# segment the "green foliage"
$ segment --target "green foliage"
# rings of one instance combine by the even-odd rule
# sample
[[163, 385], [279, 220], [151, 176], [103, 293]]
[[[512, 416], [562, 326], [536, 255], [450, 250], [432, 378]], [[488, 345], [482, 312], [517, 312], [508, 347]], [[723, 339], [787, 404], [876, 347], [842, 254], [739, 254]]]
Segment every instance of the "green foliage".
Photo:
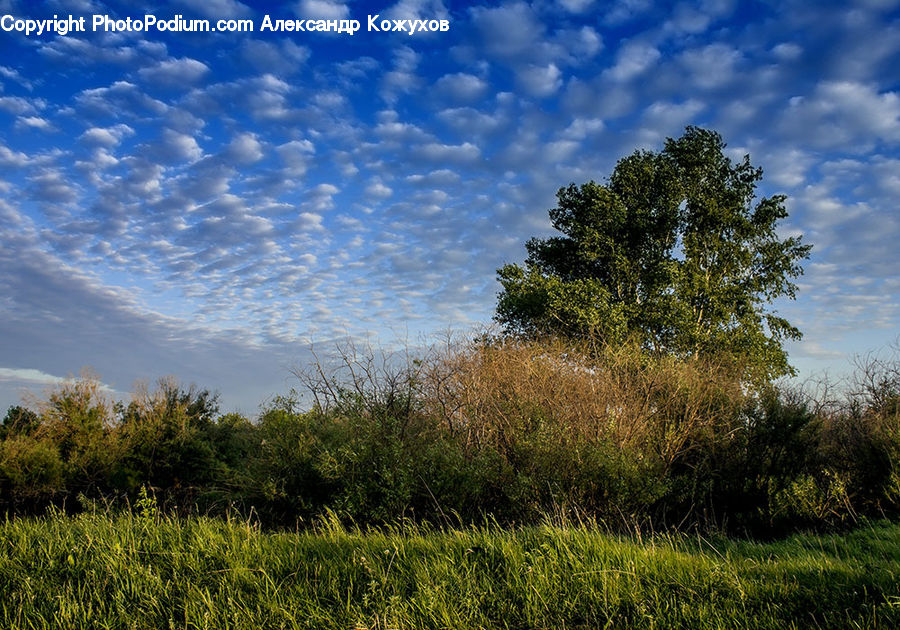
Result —
[[787, 216], [782, 195], [756, 200], [755, 190], [763, 172], [750, 164], [748, 156], [736, 164], [724, 155], [724, 143], [717, 133], [689, 126], [681, 138], [667, 140], [661, 153], [639, 151], [619, 161], [606, 186], [592, 182], [559, 189], [557, 207], [550, 210], [551, 223], [563, 236], [528, 241], [525, 268], [512, 264], [497, 270], [503, 289], [499, 296], [496, 317], [510, 332], [529, 335], [561, 334], [572, 337], [596, 336], [614, 344], [633, 337], [644, 348], [677, 356], [730, 354], [743, 358], [754, 377], [764, 381], [792, 372], [781, 342], [799, 338], [801, 332], [766, 306], [780, 296], [794, 297], [796, 285], [791, 281], [803, 272], [799, 262], [809, 255], [810, 246], [802, 244], [800, 237], [779, 238], [777, 224]]
[[34, 411], [18, 405], [8, 407], [7, 413], [0, 425], [0, 440], [10, 436], [23, 435], [31, 435], [35, 430], [39, 424], [39, 417]]
[[[122, 446], [121, 456], [118, 461], [113, 482], [129, 495], [147, 483], [173, 494], [184, 493], [190, 496], [196, 495], [196, 486], [208, 484], [221, 476], [222, 458], [216, 446], [226, 449], [234, 446], [222, 444], [241, 426], [231, 418], [219, 427], [214, 420], [217, 411], [216, 398], [206, 390], [182, 389], [176, 383], [163, 379], [154, 392], [140, 391], [133, 401], [121, 411], [117, 435]], [[232, 458], [241, 456], [232, 452]]]
[[158, 522], [160, 515], [158, 505], [155, 496], [149, 493], [146, 486], [142, 486], [139, 492], [137, 501], [135, 505], [136, 514], [139, 521], [145, 526], [152, 525]]
[[52, 442], [34, 439], [28, 436], [12, 436], [0, 442], [0, 485], [7, 505], [28, 512], [30, 506], [42, 506], [49, 500], [62, 494], [64, 489], [64, 465], [57, 448]]

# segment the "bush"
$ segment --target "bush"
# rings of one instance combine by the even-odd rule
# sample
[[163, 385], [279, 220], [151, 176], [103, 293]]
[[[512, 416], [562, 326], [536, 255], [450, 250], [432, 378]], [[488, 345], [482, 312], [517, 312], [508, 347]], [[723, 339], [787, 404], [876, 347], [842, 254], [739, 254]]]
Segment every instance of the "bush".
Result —
[[89, 375], [54, 389], [36, 409], [10, 408], [0, 434], [0, 507], [15, 512], [32, 512], [52, 503], [75, 510], [86, 501], [135, 502], [145, 487], [168, 512], [255, 516], [264, 524], [296, 527], [330, 514], [361, 525], [389, 523], [406, 518], [452, 526], [476, 522], [535, 523], [549, 514], [601, 520], [612, 526], [724, 528], [750, 533], [779, 532], [802, 526], [835, 526], [900, 512], [900, 380], [895, 359], [861, 362], [856, 386], [842, 399], [826, 387], [817, 392], [748, 384], [740, 361], [720, 356], [717, 361], [650, 357], [634, 346], [612, 347], [553, 339], [538, 341], [484, 336], [472, 341], [447, 341], [416, 356], [346, 346], [297, 374], [303, 389], [273, 400], [254, 423], [237, 414], [219, 415], [215, 394], [162, 379], [152, 391], [141, 387], [128, 404], [109, 402], [96, 379]]

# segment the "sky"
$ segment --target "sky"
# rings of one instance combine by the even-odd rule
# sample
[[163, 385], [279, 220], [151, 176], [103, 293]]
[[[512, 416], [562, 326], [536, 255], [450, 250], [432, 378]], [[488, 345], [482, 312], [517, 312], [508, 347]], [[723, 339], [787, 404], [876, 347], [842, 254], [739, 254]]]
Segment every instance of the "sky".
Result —
[[[499, 290], [495, 269], [524, 259], [527, 238], [552, 234], [547, 213], [560, 186], [607, 178], [618, 159], [638, 149], [656, 150], [691, 124], [717, 130], [735, 160], [746, 154], [765, 171], [759, 195], [785, 194], [790, 215], [779, 230], [814, 245], [795, 299], [774, 306], [805, 334], [786, 348], [801, 377], [846, 371], [855, 355], [883, 349], [900, 336], [900, 1], [890, 0], [833, 2], [708, 0], [685, 2], [571, 0], [464, 4], [438, 0], [402, 0], [377, 4], [323, 0], [257, 3], [234, 0], [174, 0], [168, 3], [0, 0], [0, 14], [14, 30], [0, 31], [0, 410], [89, 366], [115, 394], [125, 397], [137, 381], [167, 376], [219, 391], [222, 410], [254, 415], [265, 401], [296, 386], [290, 370], [309, 361], [311, 351], [347, 338], [414, 344], [446, 329], [462, 331], [490, 323]], [[250, 19], [254, 32], [92, 32], [94, 14], [123, 18]], [[259, 31], [266, 15], [276, 19], [356, 19], [362, 23], [357, 33]], [[87, 15], [87, 32], [29, 34], [14, 29], [15, 20], [50, 18]], [[445, 32], [368, 32], [367, 17], [448, 20]]]

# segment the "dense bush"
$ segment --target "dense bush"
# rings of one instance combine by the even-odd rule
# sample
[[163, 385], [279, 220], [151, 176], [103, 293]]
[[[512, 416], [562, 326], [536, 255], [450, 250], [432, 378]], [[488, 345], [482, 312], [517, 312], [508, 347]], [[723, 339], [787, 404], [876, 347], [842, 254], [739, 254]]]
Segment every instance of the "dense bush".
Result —
[[215, 394], [162, 379], [154, 389], [141, 388], [127, 404], [111, 402], [91, 375], [63, 385], [32, 409], [11, 407], [0, 429], [0, 508], [12, 514], [39, 511], [51, 504], [75, 511], [95, 500], [126, 504], [149, 488], [162, 508], [176, 513], [241, 514], [274, 526], [298, 526], [328, 512], [361, 524], [391, 522], [401, 517], [453, 525], [492, 519], [502, 523], [533, 523], [550, 513], [600, 519], [613, 526], [718, 527], [747, 532], [781, 531], [795, 527], [851, 523], [864, 516], [895, 516], [900, 508], [900, 385], [896, 359], [863, 360], [853, 385], [845, 395], [749, 385], [738, 360], [651, 359], [634, 347], [608, 348], [550, 340], [538, 342], [484, 337], [475, 342], [447, 343], [414, 358], [346, 347], [298, 374], [301, 389], [270, 401], [254, 423], [237, 414], [219, 415]]

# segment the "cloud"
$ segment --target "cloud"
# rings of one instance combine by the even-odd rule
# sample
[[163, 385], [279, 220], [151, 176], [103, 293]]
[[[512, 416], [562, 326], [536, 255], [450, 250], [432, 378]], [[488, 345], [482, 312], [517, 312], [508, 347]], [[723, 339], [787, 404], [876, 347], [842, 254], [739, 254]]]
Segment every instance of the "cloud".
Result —
[[159, 139], [145, 146], [148, 153], [148, 155], [162, 164], [173, 164], [183, 162], [193, 162], [198, 160], [204, 155], [202, 150], [194, 137], [166, 128]]
[[[18, 243], [6, 240], [0, 248], [0, 289], [8, 302], [0, 302], [0, 334], [9, 357], [19, 357], [18, 362], [0, 367], [0, 380], [39, 386], [57, 384], [60, 379], [53, 374], [75, 374], [89, 361], [98, 373], [105, 376], [109, 388], [125, 392], [136, 381], [172, 374], [183, 382], [221, 389], [223, 410], [237, 409], [249, 414], [256, 412], [256, 405], [287, 386], [288, 368], [310, 356], [301, 344], [290, 347], [261, 345], [247, 340], [235, 331], [212, 332], [189, 322], [142, 310], [125, 292], [106, 287], [28, 245], [23, 246], [20, 238]], [[13, 389], [6, 387], [4, 391], [12, 403]]]
[[523, 58], [529, 60], [537, 48], [541, 48], [539, 43], [544, 32], [544, 28], [530, 6], [521, 1], [493, 8], [481, 7], [474, 7], [470, 9], [473, 25], [479, 34], [484, 52], [492, 57], [506, 61], [517, 61]]
[[735, 79], [735, 68], [741, 58], [741, 54], [729, 45], [716, 43], [699, 48], [686, 50], [681, 55], [679, 61], [683, 68], [687, 71], [689, 79], [695, 85], [703, 89], [715, 89], [725, 87]]
[[230, 161], [242, 164], [251, 164], [262, 159], [263, 156], [262, 145], [259, 141], [256, 134], [246, 132], [238, 135], [234, 138], [228, 146], [225, 153], [226, 158]]
[[122, 41], [114, 36], [107, 39], [91, 40], [73, 36], [65, 36], [52, 39], [41, 44], [38, 52], [54, 64], [69, 66], [110, 66], [129, 69], [141, 64], [153, 63], [166, 56], [166, 45], [158, 41], [140, 40], [133, 45], [115, 45]]
[[205, 116], [212, 112], [220, 112], [228, 110], [239, 110], [242, 116], [249, 116], [260, 121], [280, 121], [287, 122], [299, 114], [287, 97], [295, 91], [292, 85], [281, 78], [270, 73], [266, 73], [258, 76], [245, 77], [192, 90], [183, 101], [183, 106], [198, 116]]
[[873, 85], [847, 81], [823, 81], [818, 84], [813, 94], [808, 97], [800, 96], [792, 98], [781, 122], [781, 128], [783, 132], [819, 148], [842, 147], [855, 152], [867, 151], [875, 144], [883, 141], [894, 142], [900, 141], [900, 95], [893, 91], [881, 92]]
[[646, 147], [658, 147], [666, 137], [678, 136], [685, 126], [693, 122], [696, 116], [705, 109], [704, 103], [696, 99], [689, 99], [680, 103], [666, 102], [655, 102], [645, 109], [642, 116], [643, 122], [641, 131], [639, 135]]
[[591, 26], [584, 26], [578, 29], [564, 29], [557, 31], [555, 39], [556, 43], [568, 50], [574, 56], [567, 61], [577, 65], [581, 64], [588, 60], [599, 52], [603, 47], [603, 40], [599, 33]]
[[169, 87], [175, 87], [186, 88], [198, 82], [209, 73], [210, 69], [205, 63], [189, 58], [164, 60], [153, 66], [140, 69], [138, 73], [144, 82], [155, 86], [159, 85]]
[[595, 0], [560, 0], [560, 4], [568, 11], [574, 13], [582, 13], [592, 6]]
[[116, 81], [110, 87], [87, 89], [75, 95], [75, 103], [85, 116], [91, 118], [109, 117], [116, 118], [123, 116], [136, 118], [146, 115], [160, 115], [168, 112], [168, 106], [164, 103], [148, 96], [134, 84], [127, 81]]
[[304, 176], [315, 153], [315, 146], [308, 140], [293, 140], [277, 147], [276, 151], [280, 158], [285, 168], [285, 175], [291, 178], [296, 178]]
[[659, 61], [661, 54], [658, 49], [648, 43], [640, 42], [628, 42], [620, 48], [617, 54], [615, 65], [604, 72], [604, 75], [617, 82], [625, 82], [636, 78], [642, 75]]
[[175, 0], [180, 4], [190, 9], [198, 14], [211, 19], [221, 19], [246, 17], [252, 14], [252, 11], [244, 4], [235, 0]]
[[125, 137], [133, 136], [135, 132], [133, 128], [124, 124], [120, 124], [106, 128], [92, 127], [83, 132], [79, 139], [87, 144], [104, 146], [110, 148], [117, 146]]
[[[435, 20], [449, 19], [449, 13], [442, 0], [399, 0], [397, 3], [384, 10], [383, 16], [390, 19]], [[427, 33], [417, 33], [420, 37], [428, 37]]]
[[279, 42], [272, 42], [253, 39], [247, 39], [241, 45], [241, 54], [244, 60], [259, 71], [271, 73], [278, 75], [289, 75], [300, 71], [305, 65], [311, 54], [308, 47], [299, 45], [292, 40], [286, 39]]
[[451, 108], [440, 111], [436, 117], [462, 134], [470, 134], [482, 137], [495, 131], [501, 127], [507, 122], [502, 115], [490, 115], [469, 107]]
[[401, 94], [410, 93], [421, 84], [421, 79], [416, 73], [420, 58], [419, 53], [407, 46], [400, 46], [394, 50], [393, 68], [382, 76], [381, 95], [387, 103], [395, 103]]
[[25, 116], [17, 118], [16, 125], [18, 128], [33, 129], [44, 131], [49, 131], [53, 129], [53, 127], [47, 119], [35, 116]]
[[444, 75], [436, 82], [435, 86], [442, 97], [452, 99], [458, 102], [470, 102], [478, 99], [484, 96], [488, 88], [488, 84], [480, 78], [471, 74], [465, 73], [454, 73]]
[[4, 96], [6, 97], [0, 97], [0, 110], [15, 115], [33, 115], [38, 113], [46, 107], [46, 103], [41, 99], [33, 99], [29, 98]]
[[302, 17], [310, 19], [344, 19], [348, 17], [350, 13], [349, 8], [347, 4], [333, 0], [303, 0], [297, 4], [297, 13]]
[[461, 164], [470, 163], [478, 159], [481, 153], [478, 147], [468, 142], [458, 145], [453, 145], [433, 142], [415, 148], [413, 152], [416, 157], [432, 162]]
[[61, 377], [50, 375], [35, 369], [19, 369], [0, 367], [0, 381], [10, 381], [23, 384], [55, 385], [64, 383], [66, 379]]
[[0, 76], [14, 81], [29, 90], [33, 89], [33, 85], [32, 82], [22, 77], [20, 73], [16, 70], [7, 66], [0, 65]]
[[546, 97], [556, 92], [562, 84], [562, 75], [559, 69], [556, 65], [552, 63], [544, 67], [538, 66], [530, 66], [519, 73], [517, 78], [520, 86], [529, 94], [533, 96]]
[[654, 5], [653, 0], [616, 0], [607, 11], [603, 20], [606, 24], [617, 25], [631, 21], [640, 16], [650, 11]]
[[70, 203], [77, 199], [77, 190], [63, 173], [56, 169], [46, 168], [29, 177], [29, 187], [32, 199], [48, 203]]
[[385, 199], [389, 197], [393, 194], [393, 190], [389, 187], [383, 184], [380, 180], [376, 179], [367, 186], [364, 191], [367, 197], [378, 199]]

